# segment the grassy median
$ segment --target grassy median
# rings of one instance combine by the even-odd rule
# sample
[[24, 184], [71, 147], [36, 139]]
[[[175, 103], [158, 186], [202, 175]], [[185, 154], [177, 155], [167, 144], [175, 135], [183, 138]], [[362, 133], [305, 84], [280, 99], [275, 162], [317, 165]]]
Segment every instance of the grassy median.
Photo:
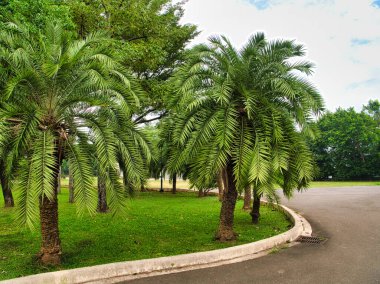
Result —
[[[213, 240], [213, 236], [218, 224], [220, 203], [216, 197], [197, 198], [194, 192], [182, 192], [175, 195], [168, 193], [149, 192], [139, 193], [132, 199], [128, 203], [126, 218], [114, 217], [109, 214], [99, 214], [77, 218], [75, 204], [68, 204], [68, 192], [65, 186], [59, 196], [59, 222], [63, 252], [63, 264], [57, 269], [66, 269], [121, 261], [143, 259], [223, 248], [255, 241], [275, 235], [285, 231], [291, 226], [283, 214], [273, 210], [269, 207], [263, 207], [261, 222], [258, 226], [253, 226], [250, 222], [250, 215], [242, 210], [242, 201], [238, 202], [236, 209], [235, 229], [239, 234], [238, 241], [231, 243], [220, 243]], [[36, 264], [34, 256], [39, 251], [40, 241], [39, 227], [33, 230], [17, 228], [13, 222], [14, 208], [3, 208], [3, 201], [1, 197], [0, 206], [0, 280], [55, 270]]]

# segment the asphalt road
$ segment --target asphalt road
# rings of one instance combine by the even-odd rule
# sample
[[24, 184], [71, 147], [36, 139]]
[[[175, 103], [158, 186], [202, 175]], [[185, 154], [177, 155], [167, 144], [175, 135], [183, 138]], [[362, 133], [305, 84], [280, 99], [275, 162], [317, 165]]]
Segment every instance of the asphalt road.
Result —
[[311, 223], [314, 235], [326, 237], [327, 241], [322, 244], [300, 244], [260, 258], [239, 263], [221, 266], [134, 280], [127, 283], [160, 283], [164, 284], [175, 283], [183, 284], [188, 283], [292, 283], [380, 283], [380, 187], [352, 187], [348, 188], [316, 188], [297, 195], [290, 201], [283, 200], [283, 204], [301, 213]]

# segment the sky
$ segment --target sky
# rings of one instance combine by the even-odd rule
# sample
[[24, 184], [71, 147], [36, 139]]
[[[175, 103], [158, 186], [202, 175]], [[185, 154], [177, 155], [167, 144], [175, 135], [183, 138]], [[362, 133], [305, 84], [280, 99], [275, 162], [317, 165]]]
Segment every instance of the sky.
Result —
[[307, 53], [306, 58], [316, 64], [315, 73], [309, 78], [317, 87], [323, 96], [326, 108], [332, 111], [339, 107], [347, 108], [353, 106], [358, 111], [371, 99], [380, 99], [380, 0], [190, 0], [184, 5], [185, 13], [182, 22], [196, 24], [201, 33], [191, 44], [203, 43], [212, 35], [226, 35], [236, 47], [242, 47], [251, 35], [259, 31], [264, 32], [269, 39], [281, 38], [293, 39], [306, 46]]

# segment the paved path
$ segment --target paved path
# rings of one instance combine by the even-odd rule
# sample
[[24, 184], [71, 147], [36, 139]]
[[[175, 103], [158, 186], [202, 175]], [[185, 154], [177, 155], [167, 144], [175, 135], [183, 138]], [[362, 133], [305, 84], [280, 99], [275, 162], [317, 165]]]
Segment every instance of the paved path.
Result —
[[291, 201], [284, 201], [283, 204], [292, 208], [304, 215], [313, 227], [313, 234], [329, 238], [327, 242], [318, 245], [304, 244], [297, 245], [257, 259], [229, 265], [135, 280], [127, 283], [177, 283], [181, 284], [190, 283], [295, 283], [380, 283], [380, 187], [352, 187], [350, 188], [316, 188], [295, 196]]

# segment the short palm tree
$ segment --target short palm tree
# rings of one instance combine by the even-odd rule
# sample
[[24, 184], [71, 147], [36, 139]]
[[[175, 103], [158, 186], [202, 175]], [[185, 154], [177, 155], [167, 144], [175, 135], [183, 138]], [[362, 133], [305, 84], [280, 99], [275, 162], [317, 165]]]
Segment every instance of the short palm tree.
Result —
[[187, 62], [177, 73], [175, 78], [178, 94], [172, 104], [177, 106], [177, 113], [180, 114], [173, 131], [174, 140], [182, 150], [180, 154], [171, 158], [170, 165], [174, 171], [187, 161], [191, 161], [193, 174], [203, 183], [207, 183], [220, 172], [224, 172], [224, 190], [217, 239], [224, 241], [236, 239], [233, 229], [234, 210], [238, 192], [251, 184], [269, 185], [276, 173], [281, 173], [285, 188], [306, 184], [310, 177], [311, 163], [306, 151], [294, 151], [294, 147], [288, 147], [299, 135], [310, 131], [309, 123], [313, 116], [321, 111], [323, 103], [320, 94], [304, 77], [312, 73], [313, 65], [307, 61], [296, 61], [296, 58], [304, 55], [304, 47], [290, 40], [281, 40], [267, 41], [263, 33], [256, 33], [240, 51], [236, 50], [225, 37], [212, 37], [209, 45], [197, 45], [188, 56]]
[[0, 34], [0, 59], [4, 68], [1, 74], [4, 84], [1, 90], [0, 113], [0, 141], [10, 141], [11, 148], [8, 152], [9, 163], [17, 164], [18, 172], [14, 176], [19, 197], [18, 204], [19, 210], [18, 218], [21, 223], [32, 226], [40, 215], [42, 239], [40, 258], [43, 263], [55, 265], [60, 263], [61, 247], [58, 226], [58, 207], [57, 196], [58, 174], [63, 158], [68, 160], [75, 184], [75, 198], [79, 214], [87, 210], [91, 213], [96, 213], [96, 191], [93, 185], [93, 178], [90, 158], [94, 143], [100, 171], [107, 187], [109, 205], [116, 210], [123, 208], [124, 189], [119, 181], [117, 162], [118, 154], [127, 165], [128, 177], [140, 181], [141, 156], [143, 151], [148, 156], [149, 149], [131, 120], [133, 108], [138, 107], [139, 95], [137, 86], [127, 71], [119, 64], [117, 55], [109, 48], [110, 40], [102, 34], [93, 34], [82, 40], [73, 40], [70, 34], [64, 31], [60, 24], [49, 24], [44, 33], [32, 35], [26, 29], [12, 23], [6, 23]]
[[161, 168], [161, 173], [168, 173], [172, 181], [172, 193], [176, 194], [177, 175], [183, 175], [186, 170], [186, 165], [180, 168], [175, 171], [171, 171], [168, 167], [168, 161], [169, 157], [178, 155], [179, 150], [176, 146], [176, 144], [173, 144], [173, 139], [172, 135], [174, 122], [176, 121], [176, 114], [169, 112], [169, 114], [160, 121], [159, 127], [159, 139], [158, 144], [159, 154], [157, 159], [160, 164]]

